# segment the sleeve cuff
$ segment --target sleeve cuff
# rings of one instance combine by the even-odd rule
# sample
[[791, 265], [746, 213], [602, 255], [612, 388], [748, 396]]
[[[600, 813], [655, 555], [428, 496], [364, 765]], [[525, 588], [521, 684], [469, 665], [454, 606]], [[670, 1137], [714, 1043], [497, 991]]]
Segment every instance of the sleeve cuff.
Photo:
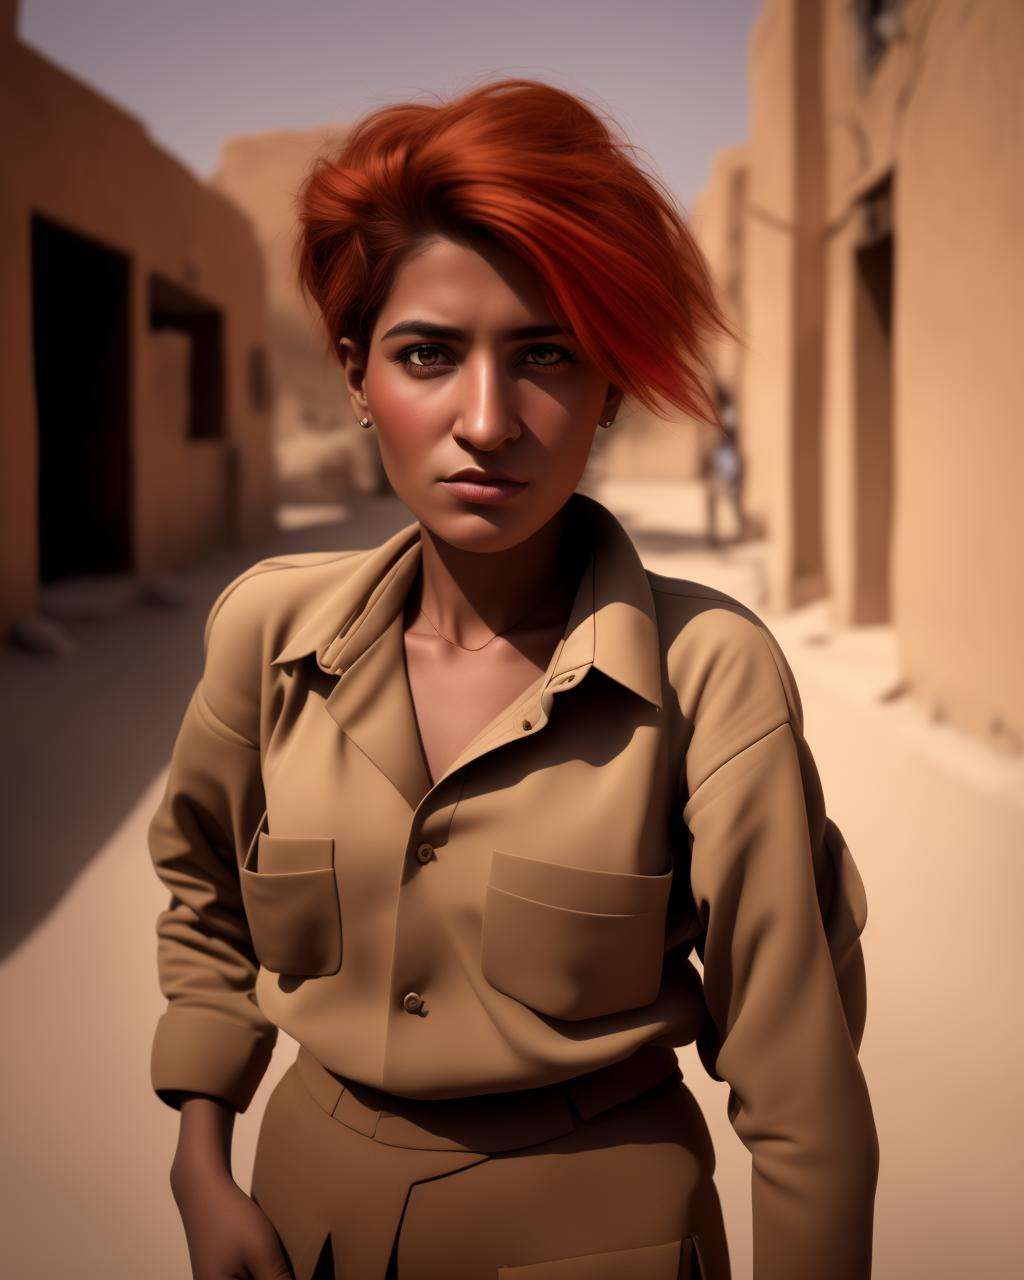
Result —
[[277, 1037], [276, 1027], [270, 1034], [211, 1013], [171, 1008], [163, 1014], [157, 1024], [151, 1050], [151, 1079], [153, 1088], [160, 1099], [175, 1110], [181, 1109], [181, 1092], [196, 1092], [222, 1099], [241, 1113], [247, 1109], [268, 1067]]

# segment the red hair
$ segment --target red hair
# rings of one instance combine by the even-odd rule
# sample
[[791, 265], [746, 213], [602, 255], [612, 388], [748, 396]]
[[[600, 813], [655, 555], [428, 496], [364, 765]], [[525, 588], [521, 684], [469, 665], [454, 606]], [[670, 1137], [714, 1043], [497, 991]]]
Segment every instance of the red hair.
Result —
[[314, 300], [326, 326], [329, 348], [338, 358], [338, 340], [346, 335], [366, 346], [403, 255], [429, 233], [483, 236], [509, 249], [537, 272], [556, 323], [570, 327], [588, 358], [612, 384], [658, 414], [658, 398], [701, 420], [719, 422], [709, 388], [711, 373], [707, 338], [716, 331], [735, 337], [718, 305], [706, 261], [665, 186], [641, 170], [598, 115], [574, 95], [539, 81], [515, 78], [493, 81], [442, 104], [400, 103], [378, 109], [358, 122], [337, 152], [317, 156], [298, 193], [297, 267], [300, 289]]

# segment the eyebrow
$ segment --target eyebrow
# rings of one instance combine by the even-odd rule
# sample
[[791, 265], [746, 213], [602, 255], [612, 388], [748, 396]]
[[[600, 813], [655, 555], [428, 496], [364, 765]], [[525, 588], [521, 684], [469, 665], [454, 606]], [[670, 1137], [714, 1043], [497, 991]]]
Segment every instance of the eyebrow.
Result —
[[[440, 324], [422, 319], [411, 319], [394, 325], [382, 335], [382, 341], [390, 337], [403, 334], [418, 335], [462, 341], [466, 340], [466, 332], [456, 327]], [[571, 330], [554, 324], [536, 324], [521, 327], [506, 331], [505, 335], [506, 340], [552, 337], [564, 334], [571, 337], [575, 336]]]

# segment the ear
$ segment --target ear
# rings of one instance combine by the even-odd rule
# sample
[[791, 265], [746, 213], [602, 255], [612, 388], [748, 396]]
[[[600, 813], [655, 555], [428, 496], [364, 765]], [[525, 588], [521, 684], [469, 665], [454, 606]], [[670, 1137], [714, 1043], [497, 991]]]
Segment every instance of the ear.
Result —
[[602, 416], [603, 421], [613, 419], [618, 412], [624, 397], [623, 392], [612, 384], [609, 385], [605, 398]]
[[338, 341], [339, 356], [351, 402], [357, 418], [371, 416], [365, 393], [365, 384], [367, 353], [364, 348], [353, 339], [346, 337]]

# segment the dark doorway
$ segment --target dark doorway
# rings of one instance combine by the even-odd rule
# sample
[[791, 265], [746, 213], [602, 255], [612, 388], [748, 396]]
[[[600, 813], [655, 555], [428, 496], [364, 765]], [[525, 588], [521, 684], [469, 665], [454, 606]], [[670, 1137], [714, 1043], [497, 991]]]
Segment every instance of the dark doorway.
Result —
[[855, 623], [881, 623], [890, 620], [891, 567], [895, 490], [893, 410], [893, 348], [892, 335], [894, 244], [892, 220], [892, 184], [887, 179], [863, 199], [856, 257], [855, 286], [855, 378], [856, 394], [855, 505], [857, 524], [853, 610]]
[[47, 583], [70, 574], [121, 572], [133, 568], [132, 525], [132, 462], [129, 409], [129, 324], [130, 262], [126, 256], [39, 215], [32, 216], [33, 337], [35, 386], [38, 420], [38, 495], [40, 582]]
[[221, 312], [209, 302], [174, 282], [158, 275], [152, 275], [149, 286], [150, 326], [155, 330], [171, 328], [184, 333], [190, 340], [190, 405], [188, 434], [190, 439], [221, 438], [225, 433], [224, 390], [223, 325]]

